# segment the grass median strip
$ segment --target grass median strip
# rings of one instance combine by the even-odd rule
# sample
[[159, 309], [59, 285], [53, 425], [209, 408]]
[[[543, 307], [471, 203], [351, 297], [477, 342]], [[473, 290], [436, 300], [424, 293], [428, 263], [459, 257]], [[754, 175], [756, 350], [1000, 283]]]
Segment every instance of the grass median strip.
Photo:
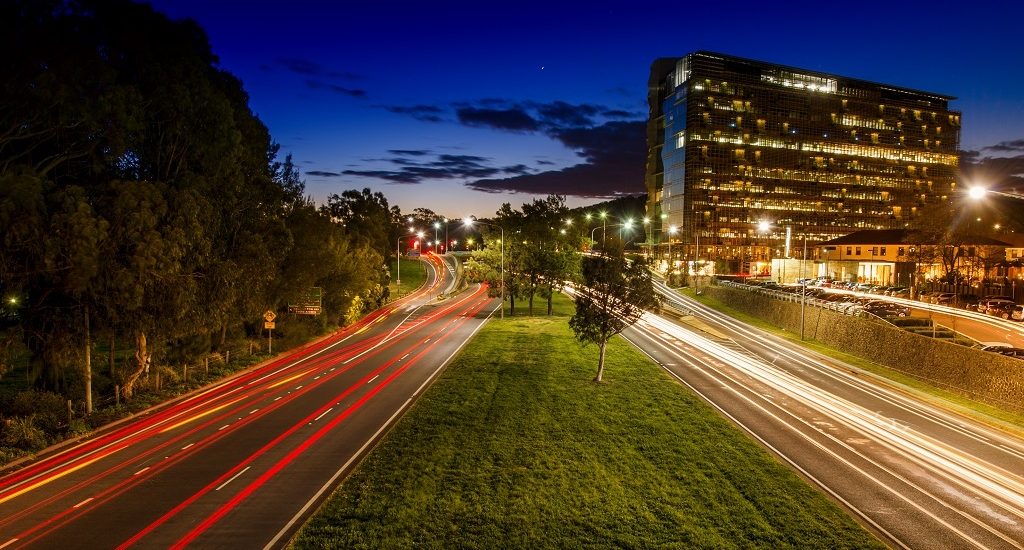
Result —
[[798, 547], [861, 548], [882, 546], [848, 516], [620, 338], [610, 342], [605, 384], [594, 384], [597, 347], [580, 347], [566, 324], [572, 305], [562, 298], [553, 317], [511, 318], [487, 325], [292, 541], [295, 548], [339, 547], [383, 548], [416, 546], [478, 548], [515, 547]]

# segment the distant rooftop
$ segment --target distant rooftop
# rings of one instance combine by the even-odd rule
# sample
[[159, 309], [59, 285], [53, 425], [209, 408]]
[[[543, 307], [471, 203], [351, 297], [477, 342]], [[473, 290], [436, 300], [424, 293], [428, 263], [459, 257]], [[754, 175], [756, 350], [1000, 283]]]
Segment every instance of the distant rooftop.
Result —
[[[903, 229], [892, 229], [890, 230], [863, 230], [821, 243], [819, 246], [862, 245], [888, 245], [911, 244], [922, 244], [914, 238], [914, 231]], [[963, 244], [986, 246], [995, 246], [1010, 247], [1010, 243], [981, 236], [969, 236], [964, 238]]]

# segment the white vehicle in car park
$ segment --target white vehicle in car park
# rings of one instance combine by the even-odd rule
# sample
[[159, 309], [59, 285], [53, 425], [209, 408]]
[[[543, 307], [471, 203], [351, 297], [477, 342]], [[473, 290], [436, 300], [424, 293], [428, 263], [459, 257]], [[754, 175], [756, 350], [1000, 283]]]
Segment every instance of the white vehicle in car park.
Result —
[[1024, 305], [1015, 305], [1009, 311], [1009, 319], [1017, 321], [1024, 321]]

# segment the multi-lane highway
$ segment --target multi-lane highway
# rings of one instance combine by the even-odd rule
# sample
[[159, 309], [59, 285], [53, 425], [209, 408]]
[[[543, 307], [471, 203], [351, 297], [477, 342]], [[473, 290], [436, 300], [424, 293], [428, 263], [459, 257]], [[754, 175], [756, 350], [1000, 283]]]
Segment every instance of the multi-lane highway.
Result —
[[442, 301], [437, 296], [449, 285], [451, 273], [436, 256], [425, 256], [429, 274], [424, 287], [329, 338], [264, 365], [39, 460], [0, 479], [0, 548], [143, 548], [186, 547], [263, 548], [280, 546], [398, 416], [411, 404], [442, 367], [485, 321], [498, 304], [479, 286]]
[[872, 376], [734, 320], [660, 285], [668, 305], [690, 314], [676, 320], [650, 314], [623, 335], [814, 484], [823, 488], [891, 546], [903, 548], [1024, 548], [1024, 439], [924, 402], [877, 380]]

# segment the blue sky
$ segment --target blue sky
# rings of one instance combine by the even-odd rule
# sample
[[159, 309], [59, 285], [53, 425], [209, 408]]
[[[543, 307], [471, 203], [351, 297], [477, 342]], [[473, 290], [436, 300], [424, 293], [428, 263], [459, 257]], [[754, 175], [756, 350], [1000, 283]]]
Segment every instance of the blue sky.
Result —
[[308, 191], [317, 201], [347, 189], [370, 187], [407, 211], [423, 206], [446, 216], [490, 215], [505, 201], [517, 206], [538, 194], [553, 192], [569, 195], [570, 205], [588, 204], [619, 193], [642, 192], [646, 84], [651, 61], [702, 49], [957, 96], [953, 108], [963, 111], [962, 147], [985, 156], [1024, 157], [1024, 46], [1019, 29], [1024, 9], [1019, 3], [849, 2], [497, 2], [312, 2], [160, 0], [151, 4], [173, 18], [192, 17], [204, 27], [222, 67], [243, 79], [253, 109], [304, 174]]

